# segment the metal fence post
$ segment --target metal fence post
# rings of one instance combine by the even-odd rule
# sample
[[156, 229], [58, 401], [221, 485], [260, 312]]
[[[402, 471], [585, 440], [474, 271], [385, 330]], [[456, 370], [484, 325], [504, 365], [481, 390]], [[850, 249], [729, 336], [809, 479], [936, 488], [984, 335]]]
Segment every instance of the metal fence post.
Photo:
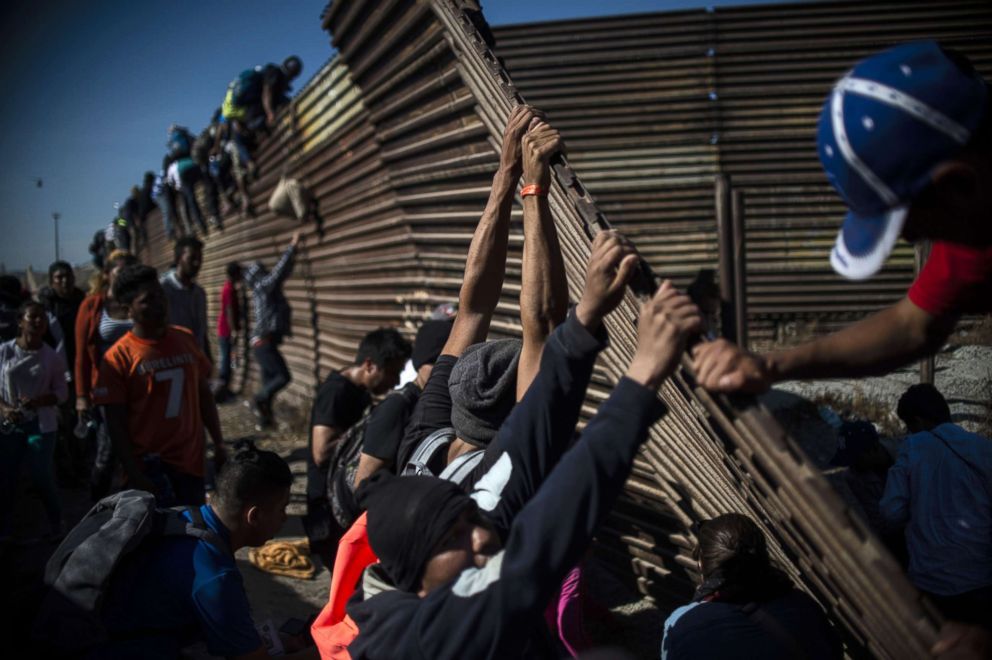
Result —
[[732, 218], [731, 186], [727, 175], [719, 174], [715, 181], [715, 202], [718, 242], [718, 273], [720, 297], [720, 315], [721, 335], [730, 341], [736, 342], [738, 338], [735, 307], [736, 298], [735, 294], [734, 241]]
[[[935, 355], [931, 354], [921, 359], [919, 366], [919, 378], [921, 383], [933, 384], [935, 373]], [[929, 241], [918, 241], [915, 245], [915, 275], [918, 276], [922, 270], [929, 256], [931, 246]]]
[[734, 321], [737, 344], [746, 349], [748, 345], [748, 324], [746, 290], [746, 241], [745, 218], [745, 202], [743, 190], [732, 190], [732, 203], [731, 207], [733, 242], [734, 298]]

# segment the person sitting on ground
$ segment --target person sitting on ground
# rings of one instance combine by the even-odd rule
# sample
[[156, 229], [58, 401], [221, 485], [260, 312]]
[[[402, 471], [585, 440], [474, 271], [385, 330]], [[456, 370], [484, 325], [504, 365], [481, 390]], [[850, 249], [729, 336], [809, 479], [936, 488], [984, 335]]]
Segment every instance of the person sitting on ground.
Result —
[[302, 239], [301, 231], [296, 230], [288, 247], [271, 271], [267, 271], [262, 261], [255, 261], [243, 272], [246, 285], [251, 289], [255, 321], [253, 325], [250, 341], [261, 376], [261, 385], [254, 397], [254, 410], [258, 418], [257, 431], [275, 426], [273, 408], [275, 395], [291, 382], [291, 375], [279, 348], [284, 338], [291, 335], [291, 310], [283, 292], [283, 285], [292, 272], [297, 249]]
[[128, 316], [126, 308], [114, 297], [113, 285], [122, 268], [138, 263], [134, 255], [121, 251], [114, 251], [107, 259], [103, 270], [95, 274], [91, 281], [89, 294], [83, 301], [77, 314], [74, 334], [76, 349], [73, 381], [75, 386], [77, 415], [88, 421], [96, 422], [96, 452], [90, 478], [91, 499], [96, 500], [100, 499], [110, 492], [116, 458], [106, 423], [105, 410], [94, 404], [92, 395], [104, 355], [114, 344], [130, 330], [133, 324]]
[[744, 648], [747, 656], [768, 659], [830, 659], [843, 657], [842, 648], [820, 606], [808, 595], [794, 586], [791, 580], [771, 559], [764, 533], [749, 517], [729, 512], [704, 522], [698, 526], [695, 556], [703, 579], [690, 604], [676, 609], [665, 622], [661, 654], [662, 660], [676, 660], [680, 658], [719, 658], [740, 657]]
[[[220, 537], [223, 547], [191, 537], [165, 537], [130, 553], [114, 572], [101, 613], [110, 641], [93, 652], [93, 660], [116, 658], [179, 658], [181, 648], [202, 640], [212, 656], [249, 660], [270, 657], [251, 617], [250, 605], [234, 554], [239, 548], [261, 546], [284, 527], [293, 477], [288, 465], [275, 453], [251, 448], [238, 451], [220, 472], [210, 502], [198, 508], [206, 527]], [[312, 648], [283, 658], [317, 657]], [[192, 514], [183, 514], [192, 522]]]
[[19, 470], [24, 456], [28, 456], [33, 480], [42, 497], [48, 519], [50, 537], [56, 538], [61, 534], [62, 510], [59, 493], [55, 480], [53, 459], [57, 428], [57, 406], [68, 398], [65, 364], [62, 356], [43, 341], [47, 328], [47, 316], [41, 303], [29, 300], [21, 305], [18, 314], [18, 337], [0, 344], [0, 471], [0, 542], [9, 538], [11, 531], [11, 515], [15, 508]]
[[212, 364], [212, 355], [208, 338], [207, 304], [205, 290], [196, 282], [202, 263], [203, 242], [189, 235], [177, 241], [174, 245], [174, 268], [163, 275], [160, 280], [166, 295], [168, 306], [168, 319], [171, 324], [185, 328], [190, 331], [205, 356]]
[[987, 84], [964, 57], [927, 40], [898, 46], [862, 61], [837, 83], [821, 114], [817, 150], [828, 177], [850, 208], [830, 260], [837, 273], [856, 280], [872, 276], [882, 265], [900, 235], [908, 241], [932, 240], [931, 256], [904, 298], [895, 304], [839, 332], [787, 349], [764, 355], [753, 354], [723, 340], [697, 345], [693, 355], [698, 384], [711, 390], [760, 392], [783, 380], [879, 375], [937, 351], [948, 338], [961, 314], [992, 312], [992, 124], [992, 105]]
[[[205, 446], [204, 430], [208, 431], [214, 443], [215, 464], [220, 467], [224, 461], [223, 437], [216, 407], [208, 383], [210, 364], [187, 329], [168, 325], [166, 294], [153, 267], [133, 264], [121, 270], [113, 285], [114, 298], [125, 308], [134, 325], [105, 355], [94, 391], [94, 402], [105, 407], [106, 422], [115, 449], [122, 462], [129, 487], [148, 491], [158, 496], [162, 505], [201, 504], [204, 500]], [[170, 489], [174, 500], [167, 501]]]
[[221, 291], [220, 298], [220, 312], [218, 316], [216, 329], [217, 333], [219, 350], [219, 384], [214, 398], [219, 402], [225, 401], [231, 397], [230, 385], [232, 376], [232, 353], [237, 344], [237, 337], [242, 325], [241, 321], [240, 286], [242, 279], [242, 272], [239, 262], [229, 262], [226, 268], [227, 277]]
[[880, 504], [881, 514], [892, 523], [905, 524], [909, 559], [908, 577], [917, 588], [926, 593], [949, 619], [992, 626], [992, 440], [967, 431], [952, 422], [949, 406], [939, 391], [930, 384], [918, 384], [909, 388], [898, 401], [897, 412], [910, 434], [900, 445], [896, 462], [889, 471], [885, 491]]
[[695, 305], [666, 281], [641, 308], [637, 349], [626, 373], [569, 451], [595, 360], [606, 339], [601, 320], [619, 304], [639, 258], [609, 231], [594, 244], [582, 300], [545, 344], [537, 376], [492, 441], [505, 449], [469, 497], [456, 483], [429, 476], [396, 477], [381, 471], [363, 484], [357, 497], [368, 513], [368, 537], [380, 563], [368, 568], [362, 582], [362, 601], [353, 600], [346, 609], [360, 632], [348, 649], [352, 658], [492, 658], [557, 656], [542, 614], [566, 573], [575, 566], [619, 494], [649, 427], [667, 411], [657, 396], [658, 388], [676, 368], [689, 337], [699, 330], [700, 319]]
[[303, 521], [310, 545], [310, 552], [319, 556], [330, 569], [337, 544], [344, 531], [332, 516], [327, 489], [330, 462], [336, 446], [350, 427], [360, 420], [371, 402], [371, 396], [386, 394], [398, 384], [400, 372], [411, 353], [410, 344], [394, 328], [381, 328], [367, 334], [360, 342], [354, 364], [341, 371], [333, 371], [317, 389], [311, 413], [307, 458], [307, 511]]

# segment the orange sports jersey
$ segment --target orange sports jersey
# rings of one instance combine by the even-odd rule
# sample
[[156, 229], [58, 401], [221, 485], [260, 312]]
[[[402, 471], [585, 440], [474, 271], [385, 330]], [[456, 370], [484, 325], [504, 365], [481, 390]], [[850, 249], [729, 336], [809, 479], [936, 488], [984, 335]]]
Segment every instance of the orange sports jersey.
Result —
[[188, 329], [170, 325], [164, 337], [158, 340], [140, 339], [130, 331], [111, 347], [104, 356], [93, 393], [95, 403], [102, 405], [123, 404], [127, 405], [129, 441], [137, 458], [149, 453], [158, 453], [163, 461], [189, 475], [204, 476], [204, 428], [200, 411], [199, 382], [209, 376], [210, 365]]

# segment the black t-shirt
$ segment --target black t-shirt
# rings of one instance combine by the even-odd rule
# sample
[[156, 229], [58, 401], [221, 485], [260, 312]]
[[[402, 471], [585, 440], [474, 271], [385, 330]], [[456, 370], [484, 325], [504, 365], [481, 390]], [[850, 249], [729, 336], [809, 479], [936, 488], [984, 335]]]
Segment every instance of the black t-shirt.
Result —
[[[375, 407], [369, 418], [364, 435], [362, 452], [369, 455], [396, 465], [397, 455], [404, 432], [419, 396], [404, 396], [400, 391], [392, 393]], [[410, 389], [417, 386], [409, 384]]]
[[452, 369], [458, 358], [450, 355], [441, 355], [436, 362], [429, 378], [406, 425], [398, 450], [396, 465], [404, 465], [421, 441], [436, 430], [451, 426], [451, 400], [448, 383]]
[[333, 372], [318, 388], [311, 415], [307, 457], [308, 476], [307, 489], [308, 499], [324, 499], [326, 495], [326, 475], [327, 465], [318, 466], [312, 458], [313, 427], [317, 425], [332, 427], [343, 433], [360, 419], [371, 400], [369, 393], [337, 372]]

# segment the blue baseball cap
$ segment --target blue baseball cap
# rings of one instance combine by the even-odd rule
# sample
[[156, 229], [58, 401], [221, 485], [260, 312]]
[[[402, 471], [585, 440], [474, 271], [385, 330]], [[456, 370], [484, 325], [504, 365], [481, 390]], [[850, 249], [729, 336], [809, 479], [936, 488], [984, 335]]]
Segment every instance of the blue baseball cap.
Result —
[[985, 114], [988, 92], [986, 83], [963, 57], [946, 52], [934, 40], [902, 44], [861, 61], [836, 83], [821, 112], [818, 129], [818, 154], [829, 180], [849, 208], [831, 255], [831, 265], [838, 274], [853, 280], [868, 279], [880, 269], [901, 233], [912, 199], [930, 184], [933, 168], [960, 150], [969, 140]]

